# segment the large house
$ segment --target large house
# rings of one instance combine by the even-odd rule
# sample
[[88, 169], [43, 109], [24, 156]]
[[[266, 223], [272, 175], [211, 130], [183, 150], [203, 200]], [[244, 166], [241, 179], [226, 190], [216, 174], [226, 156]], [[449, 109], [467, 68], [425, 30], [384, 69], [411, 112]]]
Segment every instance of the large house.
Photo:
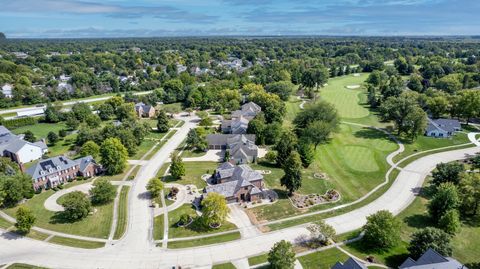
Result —
[[230, 160], [236, 163], [240, 164], [254, 162], [258, 159], [258, 148], [255, 144], [255, 135], [247, 134], [211, 134], [206, 137], [209, 149], [220, 150], [225, 150], [229, 152]]
[[236, 166], [228, 162], [225, 162], [218, 167], [213, 177], [213, 185], [207, 186], [204, 190], [205, 195], [214, 192], [223, 195], [229, 203], [247, 201], [257, 201], [262, 199], [263, 189], [264, 188], [263, 177], [259, 172], [255, 171], [247, 165], [244, 164]]
[[16, 135], [12, 133], [6, 128], [4, 126], [0, 126], [0, 155], [4, 157], [8, 157], [20, 165], [42, 158], [42, 156], [48, 152], [48, 148], [44, 141], [38, 141], [34, 143], [29, 142], [24, 140], [22, 136]]
[[150, 105], [145, 104], [142, 102], [135, 104], [135, 110], [139, 118], [145, 117], [146, 118], [151, 118], [155, 116], [156, 111], [154, 107]]
[[407, 258], [399, 267], [399, 269], [468, 269], [467, 267], [459, 262], [455, 259], [449, 257], [445, 257], [440, 254], [432, 249], [428, 249], [422, 256], [415, 261], [411, 258]]
[[344, 263], [338, 262], [330, 269], [367, 269], [367, 266], [366, 266], [362, 263], [350, 257]]
[[43, 160], [42, 160], [25, 171], [32, 177], [34, 189], [37, 190], [51, 188], [55, 187], [72, 179], [74, 179], [78, 176], [89, 177], [95, 176], [101, 172], [101, 168], [90, 155], [76, 160], [72, 160], [64, 156], [58, 156]]
[[261, 107], [253, 102], [250, 102], [243, 105], [240, 110], [233, 111], [231, 114], [231, 120], [222, 120], [221, 128], [223, 133], [238, 134], [245, 134], [247, 131], [249, 121], [253, 119], [257, 114], [261, 112]]
[[431, 137], [449, 137], [453, 135], [457, 132], [461, 130], [461, 125], [459, 121], [455, 119], [442, 119], [444, 118], [436, 119], [430, 119], [429, 117], [428, 121], [428, 125], [426, 130], [425, 135]]
[[10, 84], [5, 84], [1, 87], [1, 91], [4, 96], [4, 97], [8, 98], [12, 98], [13, 96], [13, 86]]

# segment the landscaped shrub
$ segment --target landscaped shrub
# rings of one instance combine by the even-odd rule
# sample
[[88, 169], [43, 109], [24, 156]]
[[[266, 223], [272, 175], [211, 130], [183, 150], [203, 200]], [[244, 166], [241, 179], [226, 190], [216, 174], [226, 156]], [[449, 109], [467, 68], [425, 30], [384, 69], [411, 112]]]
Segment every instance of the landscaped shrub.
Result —
[[6, 120], [3, 124], [6, 128], [11, 129], [13, 129], [25, 126], [34, 125], [39, 122], [37, 118], [30, 117], [26, 117], [24, 118], [19, 118], [8, 120]]

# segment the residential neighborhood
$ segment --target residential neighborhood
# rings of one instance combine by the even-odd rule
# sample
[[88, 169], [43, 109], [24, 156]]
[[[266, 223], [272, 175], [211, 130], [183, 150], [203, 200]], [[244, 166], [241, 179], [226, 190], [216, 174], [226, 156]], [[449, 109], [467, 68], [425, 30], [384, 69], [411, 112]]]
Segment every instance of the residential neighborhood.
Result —
[[1, 2], [0, 14], [0, 68], [0, 269], [337, 269], [478, 269], [480, 264], [480, 42], [477, 2], [464, 0], [354, 1], [239, 1], [235, 0], [135, 1], [18, 0]]

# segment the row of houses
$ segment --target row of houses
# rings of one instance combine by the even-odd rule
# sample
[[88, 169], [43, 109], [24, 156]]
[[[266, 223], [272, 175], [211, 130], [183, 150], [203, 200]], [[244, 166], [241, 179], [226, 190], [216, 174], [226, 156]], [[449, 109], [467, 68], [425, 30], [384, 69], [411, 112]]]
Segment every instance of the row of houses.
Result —
[[[436, 251], [430, 248], [423, 254], [423, 255], [416, 260], [409, 257], [397, 268], [402, 269], [468, 269], [467, 267], [455, 259], [450, 257], [445, 257], [440, 254]], [[337, 262], [331, 269], [367, 269], [367, 266], [363, 263], [353, 258], [349, 258], [345, 263]]]
[[[23, 139], [23, 135], [16, 135], [3, 126], [0, 126], [0, 156], [9, 158], [18, 164], [21, 170], [25, 172], [31, 176], [33, 186], [36, 191], [43, 189], [55, 187], [79, 176], [88, 177], [95, 176], [101, 172], [101, 166], [97, 164], [93, 158], [89, 156], [74, 160], [64, 156], [58, 156], [46, 159], [42, 159], [48, 152], [48, 148], [44, 140], [42, 140], [32, 143]], [[31, 162], [40, 160], [25, 171], [24, 165]]]

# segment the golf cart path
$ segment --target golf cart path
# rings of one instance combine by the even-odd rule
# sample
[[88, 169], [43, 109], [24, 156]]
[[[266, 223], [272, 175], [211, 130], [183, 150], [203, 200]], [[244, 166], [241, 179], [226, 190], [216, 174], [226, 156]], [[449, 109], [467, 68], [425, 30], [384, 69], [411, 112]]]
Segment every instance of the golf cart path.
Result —
[[[277, 242], [282, 239], [294, 242], [299, 236], [308, 235], [308, 231], [303, 226], [292, 227], [256, 236], [218, 244], [199, 247], [180, 249], [161, 249], [154, 246], [145, 250], [145, 242], [139, 249], [137, 243], [141, 241], [122, 240], [117, 244], [96, 250], [79, 249], [55, 245], [26, 238], [18, 238], [14, 240], [4, 233], [0, 238], [0, 260], [4, 263], [21, 262], [53, 268], [170, 268], [176, 265], [181, 265], [185, 267], [201, 267], [245, 258], [265, 253]], [[366, 223], [366, 217], [380, 210], [389, 210], [396, 215], [411, 204], [422, 185], [425, 178], [435, 167], [439, 163], [464, 159], [480, 151], [478, 147], [473, 147], [432, 154], [419, 158], [403, 168], [390, 188], [376, 200], [362, 207], [344, 214], [326, 219], [325, 221], [330, 224], [340, 233], [344, 233], [361, 228]], [[128, 230], [128, 235], [135, 236], [135, 230]], [[146, 221], [133, 219], [133, 221]], [[142, 241], [147, 240], [141, 236]]]

